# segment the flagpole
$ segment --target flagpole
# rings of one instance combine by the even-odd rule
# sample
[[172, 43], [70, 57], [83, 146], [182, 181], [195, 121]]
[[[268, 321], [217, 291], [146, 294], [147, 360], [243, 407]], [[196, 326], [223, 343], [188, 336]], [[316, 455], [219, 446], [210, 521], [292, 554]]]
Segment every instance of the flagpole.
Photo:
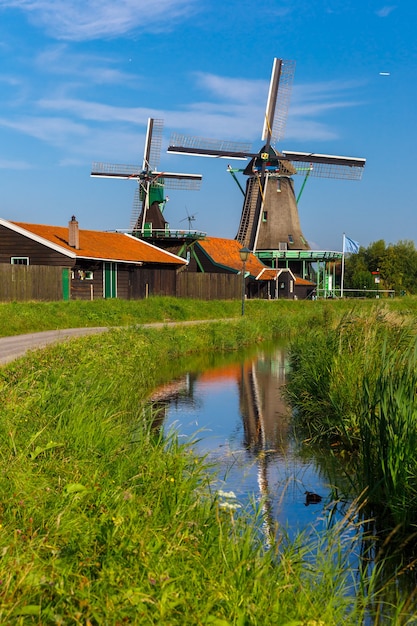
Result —
[[343, 298], [344, 277], [345, 255], [345, 233], [343, 233], [342, 250], [342, 259], [341, 278], [341, 286], [340, 297]]

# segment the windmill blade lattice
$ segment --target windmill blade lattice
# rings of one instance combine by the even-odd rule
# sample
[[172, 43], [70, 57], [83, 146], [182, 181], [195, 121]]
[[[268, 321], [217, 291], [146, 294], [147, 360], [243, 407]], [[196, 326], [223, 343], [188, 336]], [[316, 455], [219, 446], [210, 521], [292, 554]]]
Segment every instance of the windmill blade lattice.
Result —
[[124, 180], [134, 179], [145, 182], [149, 182], [150, 184], [163, 186], [172, 189], [192, 189], [196, 190], [200, 188], [202, 176], [198, 174], [175, 173], [171, 172], [147, 171], [140, 170], [137, 165], [114, 164], [94, 162], [92, 169], [91, 176], [96, 177], [126, 179]]
[[142, 201], [140, 197], [139, 186], [137, 186], [135, 190], [132, 208], [130, 223], [130, 229], [133, 230], [135, 229], [138, 223], [139, 218], [142, 211]]
[[323, 178], [353, 180], [361, 180], [364, 169], [366, 160], [361, 158], [338, 156], [310, 153], [285, 151], [284, 154], [292, 164], [298, 174], [305, 175], [308, 171], [310, 176]]
[[[139, 165], [116, 164], [94, 162], [92, 166], [91, 177], [114, 178], [127, 180], [132, 179], [136, 180], [138, 184], [135, 194], [131, 219], [131, 228], [135, 230], [144, 228], [146, 213], [149, 208], [149, 197], [153, 190], [160, 189], [158, 195], [162, 201], [164, 188], [190, 190], [199, 190], [202, 178], [201, 174], [193, 174], [169, 172], [161, 172], [156, 169], [159, 162], [161, 152], [163, 129], [163, 120], [149, 118], [147, 128], [142, 169]], [[138, 222], [141, 215], [141, 224]]]
[[181, 134], [173, 133], [170, 139], [170, 144], [167, 151], [172, 153], [219, 158], [230, 158], [246, 160], [250, 156], [255, 156], [251, 154], [251, 143], [215, 139], [191, 136]]
[[274, 144], [283, 138], [285, 130], [295, 70], [295, 61], [283, 60], [275, 58], [274, 60], [267, 103], [264, 124], [262, 134], [262, 140]]
[[163, 133], [164, 122], [160, 119], [149, 118], [148, 122], [143, 163], [142, 170], [157, 169], [160, 161]]

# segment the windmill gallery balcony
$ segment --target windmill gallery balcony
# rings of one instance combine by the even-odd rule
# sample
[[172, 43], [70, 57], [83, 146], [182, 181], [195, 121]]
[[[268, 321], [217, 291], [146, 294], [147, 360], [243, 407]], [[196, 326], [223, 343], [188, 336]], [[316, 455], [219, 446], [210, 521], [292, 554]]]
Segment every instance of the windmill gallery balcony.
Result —
[[172, 240], [178, 241], [185, 240], [191, 240], [203, 239], [207, 237], [207, 233], [196, 230], [172, 229], [168, 227], [163, 229], [156, 229], [151, 226], [145, 225], [144, 229], [116, 229], [115, 232], [132, 234], [134, 236], [141, 239], [158, 240], [158, 241], [165, 240], [163, 241]]

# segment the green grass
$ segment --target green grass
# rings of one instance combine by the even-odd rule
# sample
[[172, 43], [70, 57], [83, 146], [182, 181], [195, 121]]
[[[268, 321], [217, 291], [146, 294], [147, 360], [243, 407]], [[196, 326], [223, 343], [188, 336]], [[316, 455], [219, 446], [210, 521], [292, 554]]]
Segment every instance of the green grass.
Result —
[[416, 396], [417, 382], [417, 347], [413, 317], [409, 313], [400, 316], [397, 311], [374, 308], [368, 312], [358, 311], [343, 318], [339, 324], [331, 328], [316, 328], [293, 340], [290, 349], [292, 372], [287, 389], [290, 401], [297, 410], [297, 422], [311, 440], [327, 446], [348, 476], [355, 494], [365, 493], [368, 514], [375, 516], [378, 527], [388, 529], [399, 526], [403, 532], [414, 533], [417, 513], [417, 404]]
[[[234, 349], [273, 336], [275, 325], [286, 325], [274, 319], [278, 311], [268, 317], [268, 324], [247, 318], [231, 323], [215, 323], [200, 327], [153, 330], [124, 329], [77, 340], [33, 354], [0, 370], [0, 480], [2, 497], [0, 511], [0, 623], [75, 624], [292, 624], [361, 624], [366, 604], [349, 566], [346, 545], [351, 542], [352, 528], [348, 518], [324, 539], [313, 541], [301, 536], [291, 545], [280, 528], [270, 550], [266, 550], [259, 533], [261, 522], [221, 507], [222, 501], [212, 490], [203, 460], [194, 456], [192, 446], [180, 446], [177, 441], [152, 427], [152, 417], [144, 408], [143, 400], [154, 384], [165, 380], [171, 367], [165, 365], [194, 352]], [[177, 373], [187, 366], [180, 359]]]
[[[308, 328], [336, 328], [348, 307], [345, 302], [248, 302], [244, 319], [240, 318], [238, 303], [206, 303], [152, 299], [142, 302], [120, 302], [1, 305], [1, 328], [6, 324], [25, 333], [35, 329], [35, 321], [42, 318], [46, 327], [110, 324], [116, 326], [175, 319], [238, 317], [234, 322], [213, 322], [202, 326], [154, 329], [127, 328], [69, 342], [27, 356], [0, 369], [0, 555], [0, 624], [215, 624], [271, 624], [309, 626], [361, 624], [374, 599], [376, 612], [380, 607], [371, 576], [358, 577], [350, 565], [359, 528], [349, 515], [324, 536], [314, 539], [301, 535], [293, 543], [287, 541], [283, 529], [277, 528], [268, 550], [259, 531], [262, 526], [261, 510], [244, 514], [222, 507], [222, 498], [213, 492], [204, 460], [196, 457], [191, 446], [180, 446], [177, 440], [152, 426], [153, 417], [145, 407], [145, 399], [152, 388], [172, 376], [187, 371], [187, 355], [233, 350], [284, 334], [294, 338]], [[396, 624], [405, 624], [410, 611], [394, 597], [387, 611]]]
[[[154, 322], [184, 321], [198, 319], [216, 319], [241, 317], [241, 305], [239, 301], [205, 301], [158, 297], [153, 297], [143, 300], [125, 301], [116, 299], [108, 300], [57, 302], [22, 302], [0, 303], [0, 337], [39, 331], [80, 327], [103, 326], [124, 326]], [[245, 306], [245, 317], [258, 321], [273, 319], [274, 328], [287, 330], [301, 326], [308, 321], [310, 325], [321, 324], [325, 320], [340, 319], [343, 313], [351, 309], [352, 305], [349, 301], [284, 301], [248, 300]], [[407, 299], [408, 304], [404, 302], [389, 302], [389, 306], [395, 306], [409, 314], [410, 308], [415, 307], [413, 300]], [[371, 307], [371, 302], [361, 302], [361, 308], [366, 309]]]

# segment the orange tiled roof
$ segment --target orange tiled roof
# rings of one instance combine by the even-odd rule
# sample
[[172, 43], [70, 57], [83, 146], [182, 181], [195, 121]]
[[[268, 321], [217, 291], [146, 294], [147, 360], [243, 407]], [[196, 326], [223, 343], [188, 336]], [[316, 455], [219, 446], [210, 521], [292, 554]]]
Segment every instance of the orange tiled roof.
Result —
[[296, 283], [297, 285], [314, 286], [317, 284], [307, 279], [302, 278], [298, 276], [295, 277]]
[[[215, 264], [235, 270], [239, 272], [242, 270], [242, 263], [239, 252], [242, 246], [238, 241], [234, 240], [221, 238], [208, 237], [197, 244], [202, 248]], [[262, 263], [255, 255], [251, 253], [246, 264], [246, 271], [256, 278], [259, 277], [259, 280], [275, 280], [277, 276], [282, 270], [271, 268]], [[314, 286], [315, 283], [297, 276], [294, 276], [297, 285], [307, 285]]]
[[[234, 240], [221, 238], [208, 237], [198, 242], [198, 245], [202, 248], [215, 264], [235, 270], [239, 273], [242, 269], [242, 263], [239, 252], [242, 246], [238, 241]], [[256, 276], [266, 267], [255, 255], [251, 253], [248, 258], [245, 269], [253, 276]]]
[[264, 268], [261, 272], [256, 278], [259, 280], [276, 280], [277, 276], [280, 272], [281, 271], [276, 269], [270, 268]]
[[172, 254], [138, 239], [121, 233], [116, 233], [79, 229], [79, 249], [75, 249], [68, 244], [68, 227], [64, 227], [14, 222], [10, 222], [18, 227], [59, 247], [77, 257], [82, 258], [128, 262], [132, 263], [139, 262], [150, 263], [173, 264], [181, 265], [187, 262]]

